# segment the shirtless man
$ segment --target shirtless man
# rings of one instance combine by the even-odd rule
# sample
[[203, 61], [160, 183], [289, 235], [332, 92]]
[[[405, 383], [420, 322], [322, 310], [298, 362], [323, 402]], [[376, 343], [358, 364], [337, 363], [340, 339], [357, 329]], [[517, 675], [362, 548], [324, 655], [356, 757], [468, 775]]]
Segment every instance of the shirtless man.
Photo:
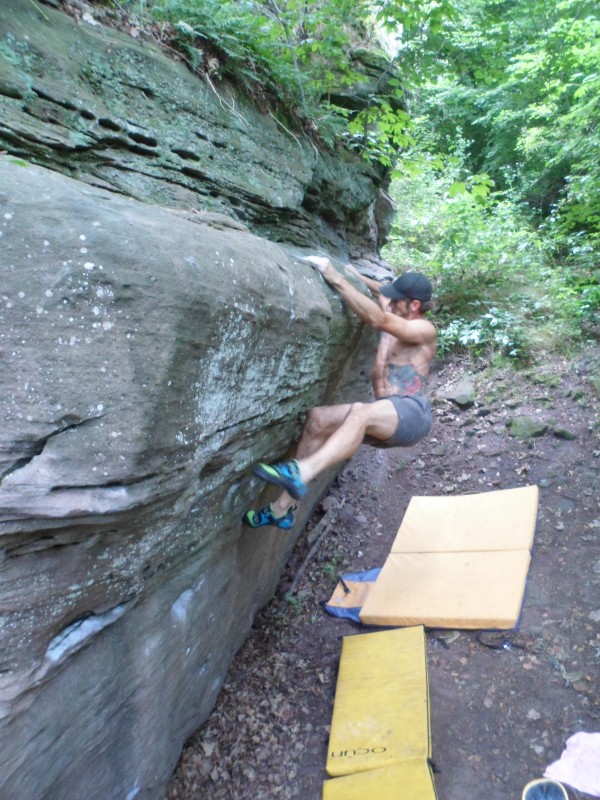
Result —
[[419, 272], [407, 272], [386, 286], [360, 275], [353, 267], [348, 266], [380, 300], [380, 304], [362, 294], [339, 273], [327, 258], [312, 256], [306, 259], [318, 269], [325, 281], [337, 291], [352, 310], [365, 322], [382, 333], [371, 377], [376, 401], [318, 407], [311, 409], [293, 460], [273, 465], [260, 463], [252, 471], [262, 479], [281, 487], [283, 491], [274, 502], [257, 511], [248, 510], [243, 518], [243, 523], [253, 528], [270, 525], [289, 530], [294, 524], [295, 501], [308, 493], [307, 484], [324, 470], [351, 457], [363, 442], [378, 447], [413, 446], [428, 433], [432, 421], [430, 405], [424, 393], [425, 383], [436, 348], [436, 333], [434, 325], [423, 316], [430, 307], [432, 289], [429, 280]]

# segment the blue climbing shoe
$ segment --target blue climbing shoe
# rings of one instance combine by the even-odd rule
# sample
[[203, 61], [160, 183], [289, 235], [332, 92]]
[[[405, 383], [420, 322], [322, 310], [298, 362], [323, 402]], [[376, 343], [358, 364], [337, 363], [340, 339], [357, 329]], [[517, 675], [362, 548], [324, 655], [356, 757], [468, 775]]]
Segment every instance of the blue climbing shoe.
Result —
[[253, 469], [254, 474], [263, 480], [276, 485], [286, 490], [293, 498], [299, 499], [308, 493], [308, 489], [301, 478], [296, 460], [290, 461], [272, 465], [261, 463], [257, 464]]
[[294, 512], [297, 506], [291, 506], [284, 516], [276, 517], [272, 509], [270, 504], [257, 511], [250, 510], [245, 513], [242, 519], [243, 524], [249, 527], [254, 528], [265, 526], [272, 526], [277, 527], [283, 530], [288, 530], [292, 528], [294, 524]]

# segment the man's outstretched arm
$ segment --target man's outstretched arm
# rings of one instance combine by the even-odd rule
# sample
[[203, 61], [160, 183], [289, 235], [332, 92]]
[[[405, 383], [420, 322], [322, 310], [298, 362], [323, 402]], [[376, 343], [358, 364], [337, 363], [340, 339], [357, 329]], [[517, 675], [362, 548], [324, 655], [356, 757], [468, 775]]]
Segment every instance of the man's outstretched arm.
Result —
[[368, 277], [359, 272], [352, 264], [349, 263], [345, 265], [345, 269], [349, 271], [357, 277], [370, 291], [384, 311], [389, 310], [390, 303], [390, 299], [381, 294], [382, 283], [374, 279]]
[[382, 285], [379, 281], [368, 277], [360, 273], [352, 264], [348, 263], [344, 267], [357, 277], [371, 292], [374, 296], [379, 297]]
[[366, 323], [376, 329], [390, 333], [398, 339], [407, 343], [419, 344], [431, 338], [432, 325], [428, 320], [419, 320], [408, 322], [400, 317], [384, 310], [375, 302], [360, 292], [341, 275], [337, 272], [328, 258], [314, 256], [310, 256], [304, 259], [315, 266], [321, 273], [325, 281], [335, 289], [354, 312]]
[[378, 304], [360, 292], [335, 269], [329, 259], [325, 257], [311, 256], [303, 258], [317, 268], [326, 282], [334, 288], [361, 319], [373, 327], [378, 327], [382, 324], [385, 313]]

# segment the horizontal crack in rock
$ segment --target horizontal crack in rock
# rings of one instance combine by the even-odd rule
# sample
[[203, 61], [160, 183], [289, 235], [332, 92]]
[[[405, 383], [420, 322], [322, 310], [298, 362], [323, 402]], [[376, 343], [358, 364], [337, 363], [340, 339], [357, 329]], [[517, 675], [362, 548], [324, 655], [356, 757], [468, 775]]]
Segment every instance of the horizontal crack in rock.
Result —
[[86, 491], [91, 490], [98, 490], [120, 488], [126, 489], [146, 482], [154, 478], [159, 477], [160, 473], [156, 472], [141, 477], [103, 483], [93, 484], [69, 485], [62, 485], [54, 486], [49, 490], [52, 492], [78, 490]]
[[10, 475], [22, 469], [30, 463], [38, 456], [40, 456], [49, 440], [62, 433], [79, 428], [88, 423], [100, 419], [103, 415], [98, 416], [72, 422], [67, 422], [70, 418], [65, 418], [65, 424], [60, 427], [46, 436], [41, 438], [33, 444], [31, 454], [23, 457], [17, 460], [9, 467], [4, 472], [0, 477], [0, 485]]

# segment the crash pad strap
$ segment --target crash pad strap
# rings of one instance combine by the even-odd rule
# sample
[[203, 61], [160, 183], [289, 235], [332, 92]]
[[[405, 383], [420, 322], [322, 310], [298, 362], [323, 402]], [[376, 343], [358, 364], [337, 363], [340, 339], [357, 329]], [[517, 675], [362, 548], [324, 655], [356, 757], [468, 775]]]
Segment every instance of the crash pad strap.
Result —
[[323, 603], [322, 607], [331, 615], [339, 618], [350, 619], [358, 623], [360, 622], [360, 612], [381, 571], [379, 567], [359, 573], [349, 573], [339, 577], [338, 583], [329, 601]]

